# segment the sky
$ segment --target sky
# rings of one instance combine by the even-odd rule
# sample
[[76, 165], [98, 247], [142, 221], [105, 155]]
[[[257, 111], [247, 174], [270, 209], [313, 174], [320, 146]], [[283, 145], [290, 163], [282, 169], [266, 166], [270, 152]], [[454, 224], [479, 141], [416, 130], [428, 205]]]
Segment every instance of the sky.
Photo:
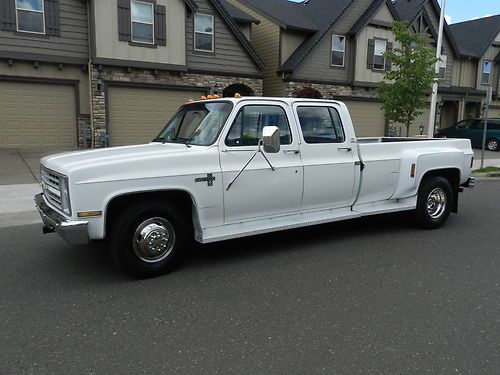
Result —
[[[447, 0], [446, 9], [446, 14], [448, 23], [455, 23], [465, 21], [490, 15], [495, 15], [500, 14], [500, 0]], [[289, 0], [297, 2], [302, 0]], [[437, 1], [442, 5], [442, 0]]]

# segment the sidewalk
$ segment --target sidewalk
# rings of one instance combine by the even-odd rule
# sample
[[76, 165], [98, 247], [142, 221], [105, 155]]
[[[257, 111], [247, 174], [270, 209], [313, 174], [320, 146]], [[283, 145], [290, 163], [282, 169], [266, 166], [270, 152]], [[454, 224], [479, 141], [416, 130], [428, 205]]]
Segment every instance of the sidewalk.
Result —
[[39, 164], [40, 158], [46, 155], [53, 154], [55, 150], [30, 150], [0, 149], [0, 228], [22, 225], [41, 223], [40, 217], [34, 206], [33, 196], [41, 191], [39, 170]]

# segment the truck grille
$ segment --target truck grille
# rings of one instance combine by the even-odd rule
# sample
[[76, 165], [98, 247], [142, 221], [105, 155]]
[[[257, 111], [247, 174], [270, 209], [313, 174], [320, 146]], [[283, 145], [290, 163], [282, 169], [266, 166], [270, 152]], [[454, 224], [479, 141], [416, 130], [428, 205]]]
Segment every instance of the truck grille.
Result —
[[58, 209], [62, 211], [62, 203], [60, 187], [62, 176], [42, 166], [41, 169], [41, 175], [43, 192], [47, 200], [54, 206]]

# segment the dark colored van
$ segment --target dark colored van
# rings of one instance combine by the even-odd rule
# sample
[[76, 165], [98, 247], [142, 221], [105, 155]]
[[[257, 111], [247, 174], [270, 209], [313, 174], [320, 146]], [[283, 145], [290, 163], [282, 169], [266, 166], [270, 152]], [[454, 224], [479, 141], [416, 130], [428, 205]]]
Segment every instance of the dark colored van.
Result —
[[[471, 140], [472, 147], [482, 148], [484, 121], [484, 119], [466, 119], [448, 128], [441, 129], [436, 133], [435, 137], [440, 138], [463, 138]], [[488, 120], [486, 138], [486, 149], [490, 151], [500, 151], [500, 118], [492, 118]]]

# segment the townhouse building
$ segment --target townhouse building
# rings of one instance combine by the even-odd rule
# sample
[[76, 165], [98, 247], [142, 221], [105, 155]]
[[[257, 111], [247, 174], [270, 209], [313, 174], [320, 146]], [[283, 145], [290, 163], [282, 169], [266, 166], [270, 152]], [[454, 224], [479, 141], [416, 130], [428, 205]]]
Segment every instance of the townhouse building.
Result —
[[[489, 85], [492, 89], [492, 101], [489, 114], [490, 117], [500, 117], [500, 15], [449, 25], [457, 44], [459, 53], [454, 65], [454, 70], [453, 80], [454, 84], [466, 90], [479, 91], [486, 91]], [[483, 112], [484, 97], [467, 96], [455, 104], [457, 108], [457, 120], [481, 116]]]
[[140, 143], [150, 140], [162, 127], [179, 106], [189, 99], [213, 93], [230, 95], [239, 92], [248, 95], [261, 95], [264, 66], [242, 30], [257, 20], [238, 11], [239, 19], [233, 19], [219, 0], [0, 0], [0, 147], [53, 147], [57, 148], [94, 147]]

